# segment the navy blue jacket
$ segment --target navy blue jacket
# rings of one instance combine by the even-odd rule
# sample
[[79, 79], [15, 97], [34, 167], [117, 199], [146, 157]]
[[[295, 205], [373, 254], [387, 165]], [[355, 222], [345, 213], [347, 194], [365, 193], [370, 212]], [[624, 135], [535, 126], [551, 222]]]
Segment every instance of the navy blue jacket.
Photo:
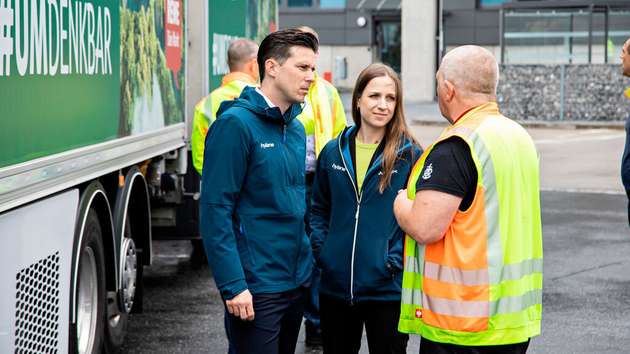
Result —
[[219, 118], [212, 124], [206, 137], [200, 205], [200, 227], [207, 257], [217, 285], [224, 299], [230, 299], [247, 288], [253, 294], [282, 292], [294, 289], [309, 281], [312, 265], [312, 255], [304, 224], [305, 204], [304, 165], [305, 157], [305, 135], [303, 125], [295, 118], [301, 111], [300, 105], [294, 103], [283, 116], [278, 107], [270, 108], [262, 96], [254, 88], [246, 87], [238, 99], [222, 103], [217, 114]]
[[349, 127], [338, 138], [328, 143], [320, 153], [313, 190], [312, 211], [310, 216], [311, 242], [315, 259], [322, 272], [320, 292], [350, 302], [369, 300], [386, 301], [400, 301], [402, 270], [403, 232], [398, 225], [393, 214], [393, 203], [398, 191], [405, 188], [408, 177], [415, 161], [420, 157], [421, 151], [409, 141], [403, 141], [392, 175], [391, 184], [381, 195], [378, 189], [381, 172], [382, 147], [378, 148], [364, 179], [360, 193], [356, 191], [356, 177], [350, 145], [356, 135], [357, 127]]

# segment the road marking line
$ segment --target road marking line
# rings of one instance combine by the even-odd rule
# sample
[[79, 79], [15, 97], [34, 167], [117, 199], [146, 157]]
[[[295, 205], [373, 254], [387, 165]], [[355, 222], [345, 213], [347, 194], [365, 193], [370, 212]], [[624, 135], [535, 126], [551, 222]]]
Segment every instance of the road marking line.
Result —
[[591, 194], [596, 194], [617, 195], [626, 195], [623, 191], [607, 189], [603, 189], [581, 188], [559, 188], [547, 187], [543, 187], [539, 189], [544, 192], [564, 192], [568, 193]]
[[586, 136], [576, 137], [564, 139], [555, 138], [553, 139], [548, 139], [534, 140], [535, 145], [550, 144], [561, 144], [578, 142], [595, 141], [600, 141], [613, 140], [618, 139], [625, 138], [625, 133], [617, 133], [615, 134], [600, 136], [594, 136], [596, 137]]

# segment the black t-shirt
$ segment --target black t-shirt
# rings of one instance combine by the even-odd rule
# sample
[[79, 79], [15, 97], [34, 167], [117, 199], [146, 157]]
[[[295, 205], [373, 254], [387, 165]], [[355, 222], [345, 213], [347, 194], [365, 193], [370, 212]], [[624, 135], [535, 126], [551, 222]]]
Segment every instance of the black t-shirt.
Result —
[[423, 190], [435, 190], [464, 198], [460, 204], [459, 210], [463, 211], [468, 209], [474, 199], [477, 181], [477, 172], [469, 147], [465, 141], [458, 137], [452, 137], [437, 144], [429, 154], [425, 162], [423, 170], [416, 183], [416, 192]]

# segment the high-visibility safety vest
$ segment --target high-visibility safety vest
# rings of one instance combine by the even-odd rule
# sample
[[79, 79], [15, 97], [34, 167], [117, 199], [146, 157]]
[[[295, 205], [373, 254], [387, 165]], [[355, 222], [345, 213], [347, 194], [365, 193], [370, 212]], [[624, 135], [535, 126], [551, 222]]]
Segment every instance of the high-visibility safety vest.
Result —
[[435, 143], [425, 151], [413, 169], [408, 182], [408, 197], [414, 200], [416, 193], [415, 187], [427, 157], [436, 143], [454, 136], [460, 137], [468, 144], [476, 167], [478, 178], [475, 195], [469, 210], [457, 211], [443, 238], [433, 244], [419, 245], [410, 235], [405, 236], [403, 288], [399, 331], [418, 334], [431, 341], [467, 346], [497, 345], [519, 343], [540, 334], [542, 309], [543, 261], [539, 184], [539, 161], [534, 144], [527, 132], [518, 124], [500, 114], [496, 103], [490, 102], [473, 109], [444, 131]]
[[629, 99], [630, 99], [630, 87], [629, 87], [624, 91], [624, 95]]
[[316, 157], [321, 151], [328, 141], [336, 137], [346, 126], [346, 117], [342, 101], [337, 90], [334, 86], [324, 79], [315, 74], [314, 80], [310, 86], [305, 101], [305, 110], [296, 118], [304, 125], [307, 138], [314, 135]]
[[246, 73], [238, 72], [234, 72], [228, 74], [223, 77], [221, 86], [213, 91], [199, 102], [195, 106], [191, 141], [193, 164], [198, 173], [201, 175], [203, 167], [203, 161], [205, 144], [205, 140], [209, 127], [216, 119], [216, 114], [222, 101], [237, 99], [246, 86], [257, 86], [256, 80]]

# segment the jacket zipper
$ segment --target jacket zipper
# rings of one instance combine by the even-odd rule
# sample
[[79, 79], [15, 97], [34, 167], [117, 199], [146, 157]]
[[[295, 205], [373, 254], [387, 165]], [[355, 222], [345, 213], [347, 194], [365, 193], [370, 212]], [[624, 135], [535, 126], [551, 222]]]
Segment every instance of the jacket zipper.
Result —
[[349, 172], [346, 162], [341, 149], [341, 139], [339, 139], [338, 147], [343, 164], [347, 174], [353, 186], [357, 203], [357, 207], [355, 215], [355, 221], [353, 237], [353, 241], [351, 263], [351, 268], [350, 291], [350, 304], [353, 305], [354, 295], [353, 291], [354, 275], [354, 269], [355, 257], [357, 234], [358, 228], [358, 224], [360, 212], [360, 205], [362, 194], [358, 189], [352, 177]]
[[[299, 232], [297, 241], [298, 245], [295, 259], [295, 263], [293, 275], [293, 282], [297, 287], [297, 275], [299, 259], [301, 251], [301, 240]], [[290, 157], [290, 151], [286, 147], [286, 142], [287, 136], [286, 132], [287, 124], [283, 122], [282, 129], [282, 140], [285, 147], [284, 157], [288, 168], [291, 162], [289, 161]], [[291, 179], [288, 183], [294, 183]]]

